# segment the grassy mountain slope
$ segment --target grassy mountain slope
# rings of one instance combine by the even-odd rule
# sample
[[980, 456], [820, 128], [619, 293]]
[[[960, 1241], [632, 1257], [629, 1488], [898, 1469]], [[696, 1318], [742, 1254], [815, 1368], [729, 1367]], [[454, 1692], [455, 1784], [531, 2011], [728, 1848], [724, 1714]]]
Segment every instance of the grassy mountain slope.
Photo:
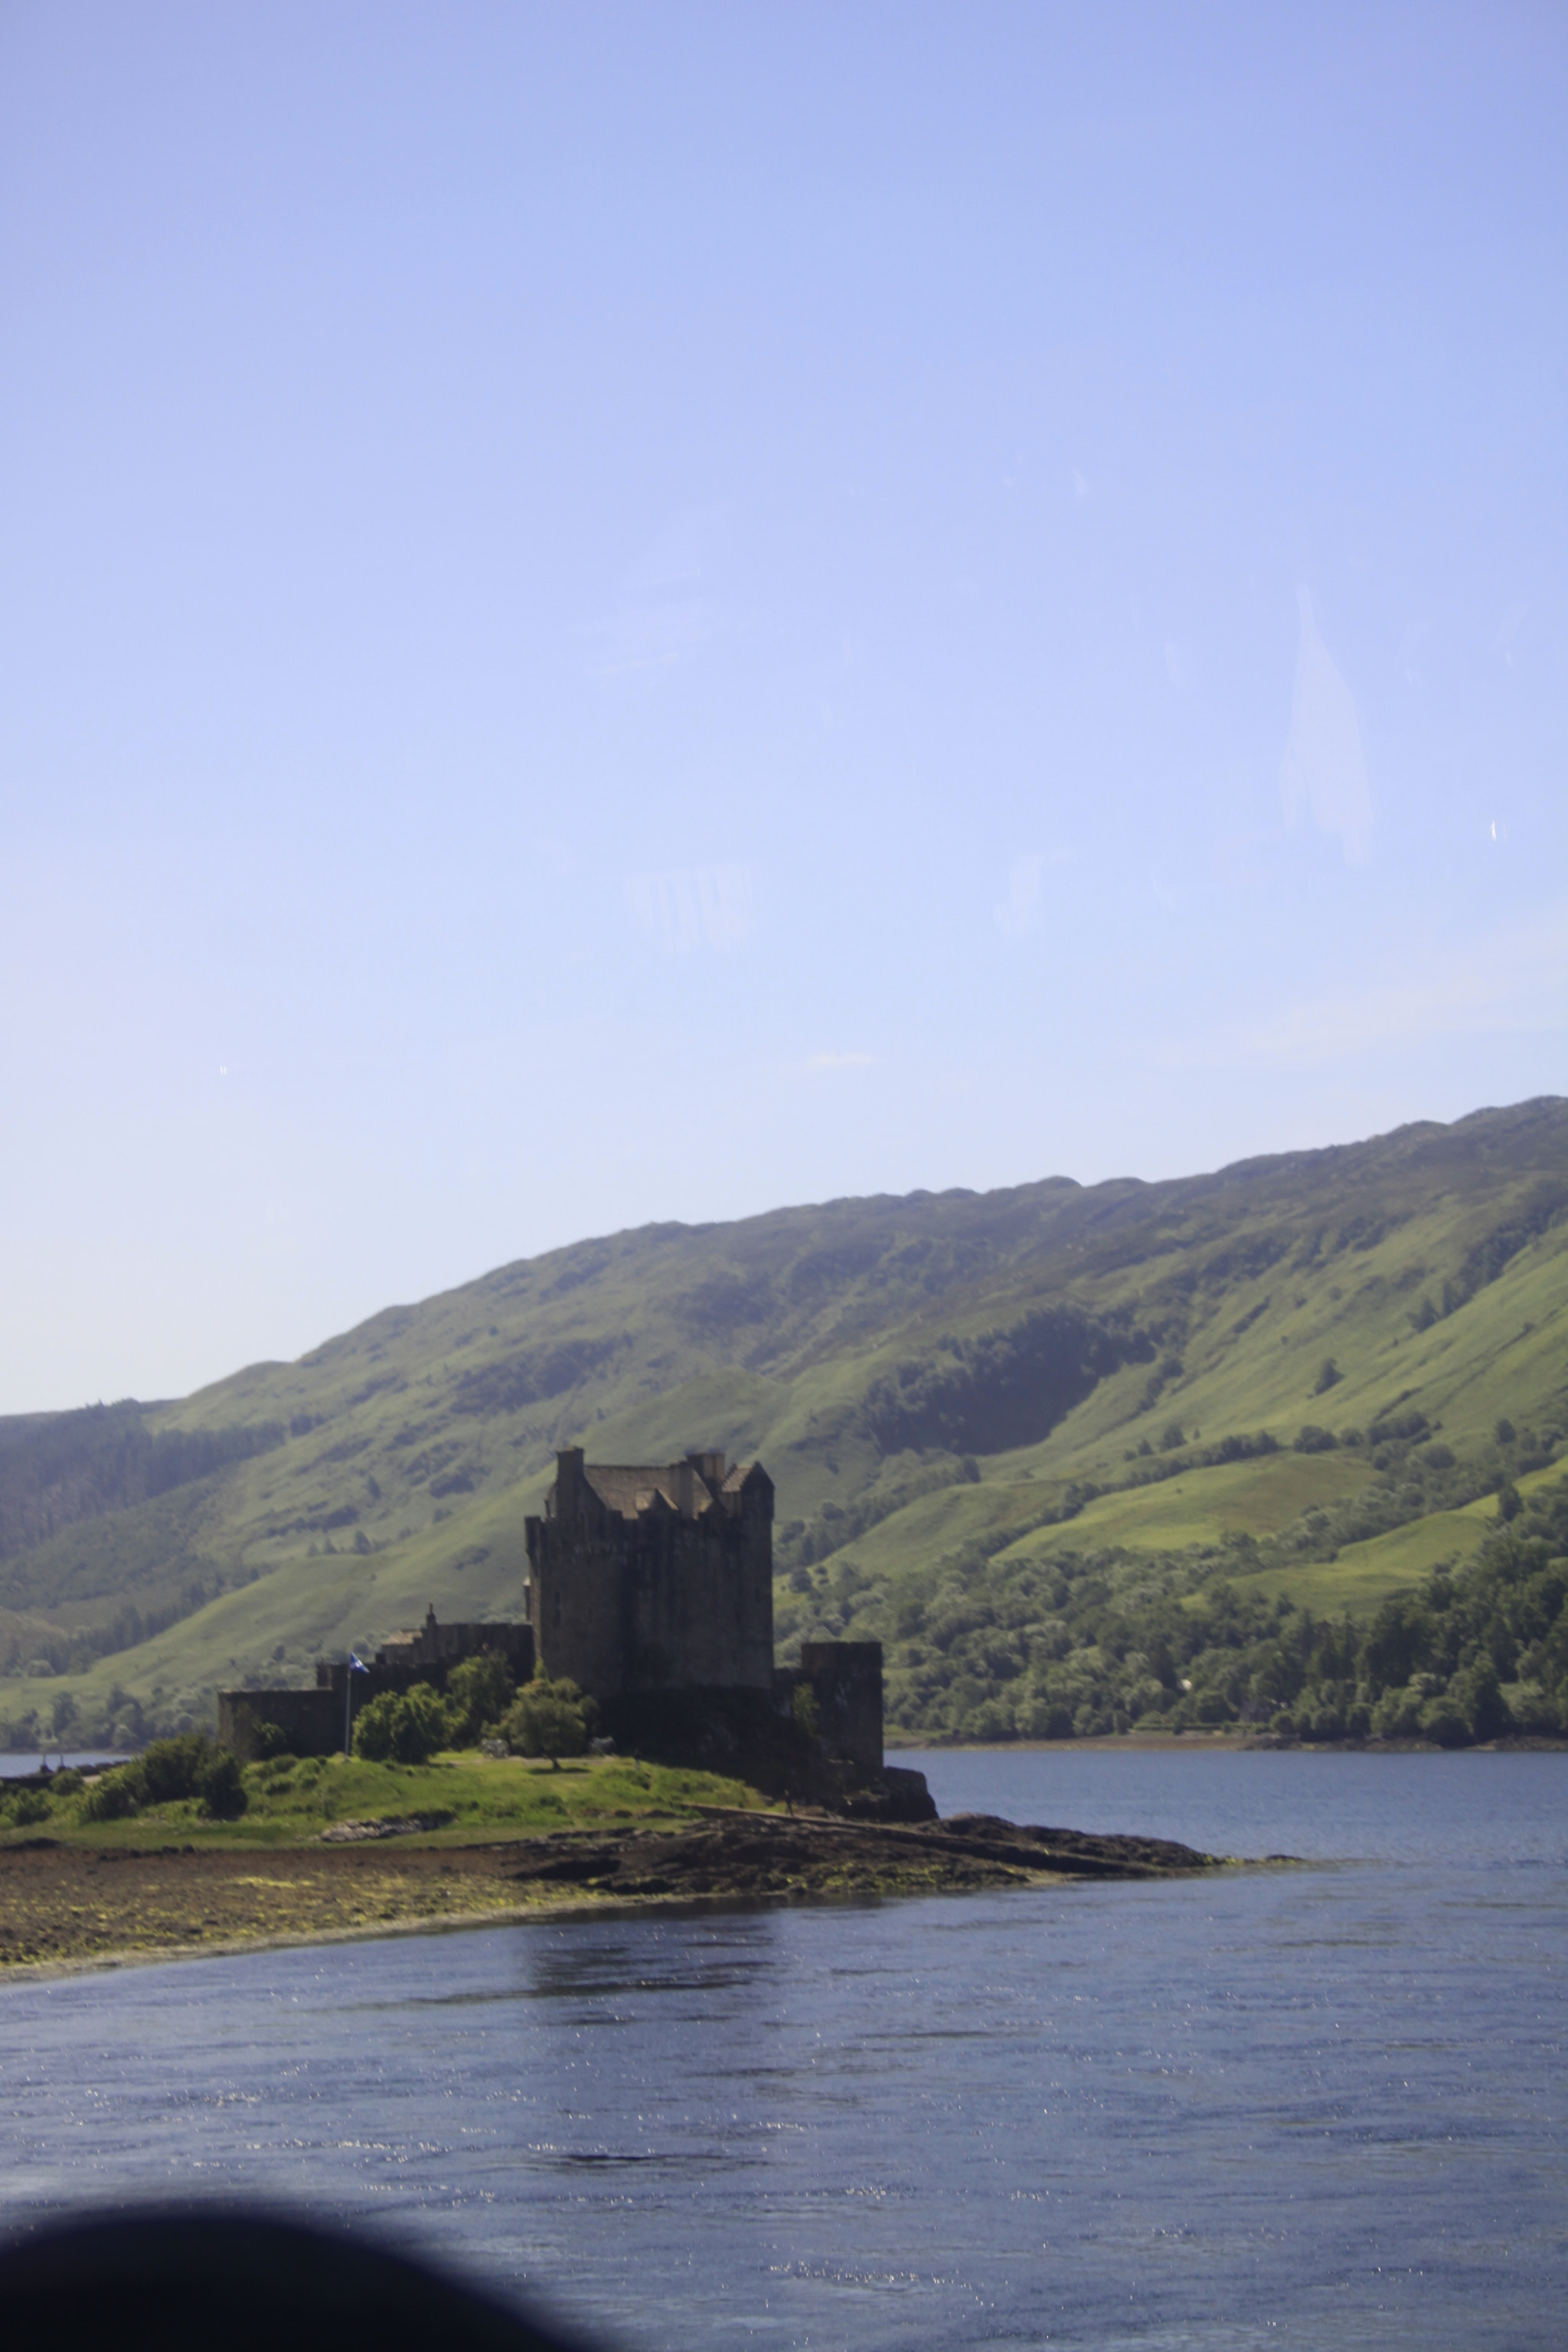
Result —
[[[0, 1423], [0, 1720], [23, 1745], [49, 1727], [136, 1730], [205, 1716], [220, 1684], [303, 1677], [319, 1651], [375, 1643], [433, 1602], [444, 1616], [515, 1613], [521, 1599], [523, 1517], [544, 1493], [555, 1444], [578, 1436], [602, 1459], [664, 1459], [697, 1443], [765, 1460], [777, 1484], [780, 1646], [813, 1633], [868, 1633], [933, 1654], [925, 1629], [959, 1590], [1039, 1580], [1106, 1558], [1195, 1593], [1218, 1577], [1269, 1603], [1291, 1589], [1363, 1610], [1479, 1539], [1478, 1497], [1548, 1471], [1568, 1421], [1568, 1104], [1552, 1098], [1328, 1151], [1288, 1155], [1164, 1184], [1047, 1182], [997, 1192], [847, 1201], [710, 1227], [652, 1226], [510, 1266], [416, 1307], [392, 1308], [294, 1363], [258, 1365], [177, 1403]], [[894, 1654], [891, 1693], [910, 1727], [951, 1730], [1034, 1672], [1025, 1634], [999, 1669], [934, 1683]]]

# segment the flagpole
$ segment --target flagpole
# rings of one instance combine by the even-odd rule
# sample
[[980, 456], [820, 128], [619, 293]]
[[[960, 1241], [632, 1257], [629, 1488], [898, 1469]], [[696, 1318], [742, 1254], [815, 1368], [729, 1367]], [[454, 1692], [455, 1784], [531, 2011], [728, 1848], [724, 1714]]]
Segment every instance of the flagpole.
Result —
[[355, 1673], [368, 1674], [369, 1670], [359, 1658], [356, 1652], [350, 1650], [345, 1672], [344, 1758], [348, 1760], [352, 1752], [352, 1699], [353, 1679]]

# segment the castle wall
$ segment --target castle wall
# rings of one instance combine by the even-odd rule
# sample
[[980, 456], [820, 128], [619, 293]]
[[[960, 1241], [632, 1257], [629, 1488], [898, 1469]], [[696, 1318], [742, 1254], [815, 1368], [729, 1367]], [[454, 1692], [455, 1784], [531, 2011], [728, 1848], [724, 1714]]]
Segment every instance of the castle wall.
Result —
[[774, 1703], [782, 1713], [791, 1710], [795, 1692], [803, 1687], [811, 1693], [820, 1742], [828, 1757], [876, 1774], [883, 1770], [884, 1706], [881, 1643], [803, 1643], [799, 1668], [778, 1670], [773, 1679]]
[[[531, 1623], [518, 1622], [438, 1622], [432, 1606], [421, 1629], [388, 1636], [369, 1670], [373, 1675], [389, 1669], [437, 1667], [443, 1670], [486, 1651], [504, 1656], [517, 1683], [531, 1679], [534, 1664], [534, 1635]], [[393, 1685], [375, 1684], [375, 1690]]]
[[260, 1727], [273, 1723], [284, 1733], [288, 1752], [300, 1756], [342, 1753], [344, 1742], [345, 1709], [350, 1725], [371, 1699], [387, 1693], [402, 1694], [419, 1682], [444, 1690], [449, 1667], [488, 1650], [504, 1655], [519, 1685], [532, 1677], [535, 1654], [533, 1631], [529, 1624], [504, 1622], [438, 1624], [431, 1609], [424, 1627], [414, 1634], [392, 1637], [367, 1668], [351, 1670], [346, 1661], [318, 1660], [316, 1687], [302, 1691], [280, 1687], [218, 1692], [218, 1742], [246, 1761], [260, 1756]]
[[531, 1519], [526, 1522], [530, 1561], [529, 1608], [542, 1671], [552, 1678], [570, 1678], [584, 1691], [602, 1698], [616, 1695], [626, 1686], [624, 1569], [624, 1547], [587, 1517], [565, 1524]]
[[259, 1735], [263, 1724], [276, 1725], [283, 1733], [289, 1752], [298, 1756], [318, 1756], [341, 1753], [343, 1742], [343, 1700], [329, 1688], [227, 1690], [217, 1694], [217, 1742], [243, 1761], [256, 1760], [262, 1754]]

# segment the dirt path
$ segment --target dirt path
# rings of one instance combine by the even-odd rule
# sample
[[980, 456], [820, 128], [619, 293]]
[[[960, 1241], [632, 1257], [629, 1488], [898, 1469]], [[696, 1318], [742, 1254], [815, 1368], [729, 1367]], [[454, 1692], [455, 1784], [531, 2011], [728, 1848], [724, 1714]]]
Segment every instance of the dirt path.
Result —
[[482, 1919], [704, 1901], [784, 1900], [833, 1895], [958, 1892], [1035, 1883], [1047, 1875], [1155, 1878], [1214, 1866], [1214, 1859], [1171, 1843], [1026, 1828], [977, 1815], [912, 1826], [713, 1811], [689, 1824], [664, 1831], [629, 1826], [479, 1844], [433, 1843], [415, 1836], [274, 1850], [88, 1849], [36, 1840], [0, 1849], [0, 1970], [44, 1969], [479, 1922]]

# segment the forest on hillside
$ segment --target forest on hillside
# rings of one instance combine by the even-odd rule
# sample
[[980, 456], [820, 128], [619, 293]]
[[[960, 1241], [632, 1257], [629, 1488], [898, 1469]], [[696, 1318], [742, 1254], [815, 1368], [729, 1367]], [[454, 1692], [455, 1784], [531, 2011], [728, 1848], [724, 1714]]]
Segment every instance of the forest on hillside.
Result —
[[[782, 1641], [879, 1638], [886, 1645], [889, 1726], [909, 1741], [1051, 1739], [1221, 1727], [1317, 1740], [1426, 1739], [1450, 1746], [1508, 1736], [1568, 1737], [1568, 1477], [1522, 1497], [1514, 1479], [1550, 1462], [1562, 1441], [1502, 1423], [1486, 1459], [1460, 1464], [1442, 1444], [1421, 1444], [1422, 1416], [1374, 1432], [1383, 1469], [1373, 1500], [1309, 1513], [1296, 1538], [1264, 1546], [1247, 1537], [1180, 1553], [1056, 1549], [1044, 1556], [1015, 1551], [1038, 1526], [1005, 1524], [893, 1589], [862, 1579], [847, 1551], [816, 1572], [802, 1563], [788, 1573], [777, 1616]], [[1496, 1515], [1477, 1559], [1432, 1574], [1420, 1592], [1389, 1599], [1372, 1616], [1324, 1615], [1247, 1586], [1258, 1570], [1378, 1530], [1395, 1514], [1413, 1517], [1490, 1493]]]
[[1222, 1575], [1198, 1584], [1190, 1567], [1144, 1559], [1055, 1557], [1048, 1567], [1002, 1578], [981, 1572], [948, 1602], [921, 1612], [918, 1633], [894, 1644], [889, 1679], [889, 1720], [908, 1738], [999, 1741], [1237, 1727], [1315, 1742], [1422, 1740], [1454, 1747], [1513, 1736], [1558, 1738], [1568, 1732], [1568, 1483], [1500, 1520], [1473, 1564], [1432, 1573], [1421, 1591], [1386, 1600], [1368, 1620], [1319, 1617], [1286, 1599], [1247, 1594]]

